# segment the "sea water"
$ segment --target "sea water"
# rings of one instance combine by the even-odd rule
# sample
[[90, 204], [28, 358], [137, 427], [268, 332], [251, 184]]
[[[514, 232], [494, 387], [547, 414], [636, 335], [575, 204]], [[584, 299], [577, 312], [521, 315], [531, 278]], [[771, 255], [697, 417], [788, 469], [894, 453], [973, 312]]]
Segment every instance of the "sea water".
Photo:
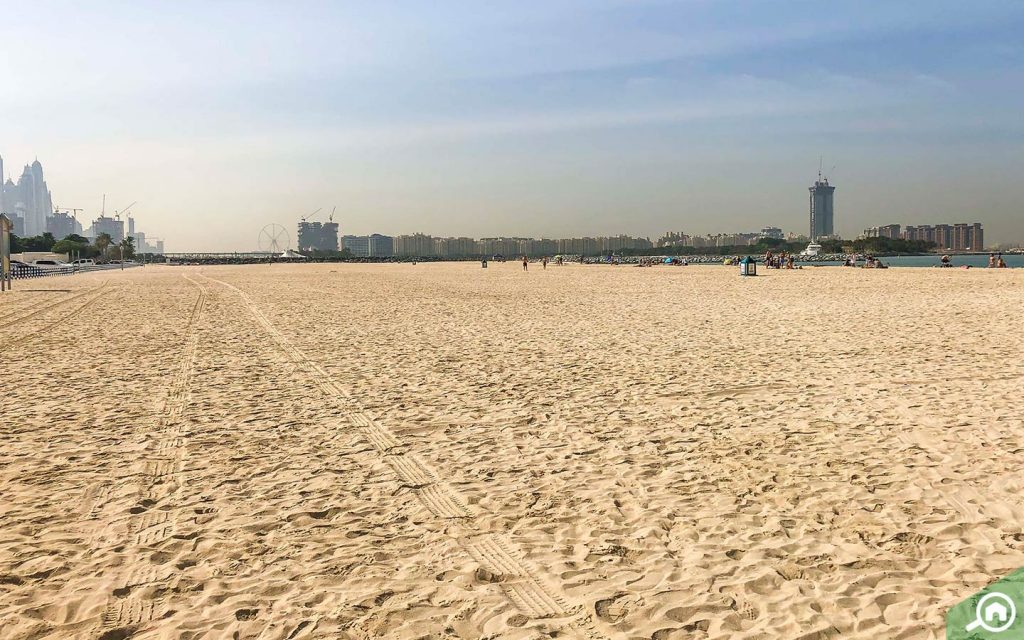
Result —
[[[940, 260], [941, 256], [934, 255], [926, 256], [907, 256], [885, 257], [878, 258], [886, 265], [892, 267], [939, 267], [941, 264]], [[956, 267], [970, 266], [976, 268], [983, 268], [988, 266], [988, 254], [982, 255], [951, 255], [951, 264]], [[1024, 268], [1024, 254], [1004, 254], [1003, 258], [1008, 268]], [[842, 262], [829, 262], [803, 263], [807, 265], [841, 265]]]

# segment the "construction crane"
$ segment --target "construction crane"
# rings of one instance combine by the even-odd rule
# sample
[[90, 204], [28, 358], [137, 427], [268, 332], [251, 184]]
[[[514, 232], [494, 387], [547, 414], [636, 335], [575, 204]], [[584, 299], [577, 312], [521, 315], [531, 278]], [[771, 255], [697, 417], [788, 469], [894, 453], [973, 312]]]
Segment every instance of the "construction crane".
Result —
[[316, 216], [316, 214], [323, 208], [318, 208], [318, 209], [304, 217], [301, 217], [302, 222], [306, 222]]
[[120, 211], [115, 213], [115, 219], [120, 221], [122, 214], [126, 214], [137, 202], [137, 200]]
[[333, 220], [334, 214], [336, 210], [336, 206], [332, 208], [332, 211], [329, 217], [329, 222], [333, 223]]
[[71, 213], [71, 217], [77, 222], [77, 213], [85, 210], [81, 208], [68, 208], [56, 206], [54, 208], [55, 213], [59, 213], [62, 211]]

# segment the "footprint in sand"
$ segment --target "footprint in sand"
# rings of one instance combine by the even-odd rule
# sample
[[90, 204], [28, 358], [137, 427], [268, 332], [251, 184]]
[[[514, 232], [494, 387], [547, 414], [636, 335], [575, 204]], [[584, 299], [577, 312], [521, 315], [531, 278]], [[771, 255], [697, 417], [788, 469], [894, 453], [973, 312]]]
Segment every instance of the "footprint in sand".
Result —
[[595, 613], [601, 620], [611, 623], [615, 623], [626, 617], [629, 613], [638, 603], [637, 598], [629, 598], [627, 593], [619, 593], [609, 598], [598, 600], [595, 604]]

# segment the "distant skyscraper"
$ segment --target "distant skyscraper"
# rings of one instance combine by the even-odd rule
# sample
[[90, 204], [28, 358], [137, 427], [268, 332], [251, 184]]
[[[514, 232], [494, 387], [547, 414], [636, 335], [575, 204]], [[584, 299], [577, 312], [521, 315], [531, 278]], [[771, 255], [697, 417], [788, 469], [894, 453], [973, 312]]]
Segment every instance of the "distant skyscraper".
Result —
[[[0, 188], [0, 208], [10, 214], [19, 213], [23, 219], [23, 233], [18, 235], [35, 236], [46, 232], [46, 220], [53, 212], [51, 196], [43, 176], [42, 165], [37, 160], [30, 165], [26, 165], [17, 184], [7, 179]], [[2, 161], [0, 161], [0, 177], [3, 170]]]
[[836, 187], [830, 185], [827, 178], [823, 178], [819, 172], [818, 180], [809, 188], [810, 196], [810, 239], [814, 240], [821, 237], [834, 235], [834, 219], [833, 196]]

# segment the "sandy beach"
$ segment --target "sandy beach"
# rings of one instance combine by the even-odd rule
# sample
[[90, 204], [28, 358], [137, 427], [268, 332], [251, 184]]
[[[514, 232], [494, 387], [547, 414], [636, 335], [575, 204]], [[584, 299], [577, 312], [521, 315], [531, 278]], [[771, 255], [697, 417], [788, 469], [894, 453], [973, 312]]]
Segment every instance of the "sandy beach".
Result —
[[0, 295], [2, 386], [0, 390], [0, 637], [7, 639], [538, 639], [944, 638], [944, 612], [955, 603], [1024, 564], [1024, 420], [1022, 416], [1024, 270], [804, 268], [741, 279], [733, 267], [529, 266], [512, 263], [476, 263], [141, 268], [15, 283], [14, 293]]

